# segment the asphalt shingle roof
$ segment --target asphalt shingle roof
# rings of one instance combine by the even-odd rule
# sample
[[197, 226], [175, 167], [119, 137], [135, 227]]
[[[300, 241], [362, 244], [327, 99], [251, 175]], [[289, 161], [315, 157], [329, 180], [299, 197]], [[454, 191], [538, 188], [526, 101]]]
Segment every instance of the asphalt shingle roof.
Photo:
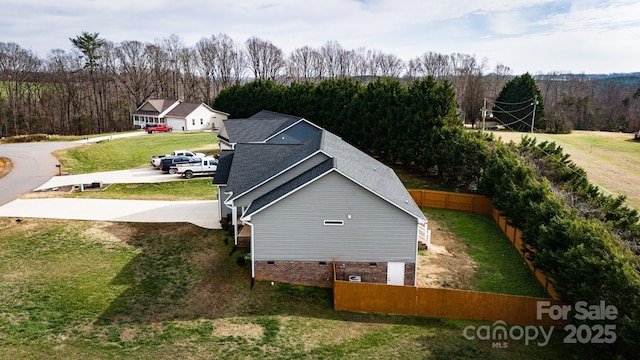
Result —
[[227, 191], [232, 191], [235, 196], [240, 194], [249, 189], [255, 184], [259, 184], [261, 179], [267, 180], [271, 173], [277, 174], [277, 169], [281, 168], [283, 162], [288, 165], [290, 162], [282, 161], [291, 157], [304, 146], [301, 144], [276, 144], [254, 143], [249, 143], [245, 144], [237, 144], [234, 151], [234, 155], [227, 184]]
[[215, 175], [213, 181], [213, 185], [225, 185], [227, 184], [230, 171], [234, 156], [234, 150], [222, 150], [218, 159], [218, 163]]
[[302, 119], [299, 117], [277, 113], [264, 110], [246, 119], [228, 119], [223, 121], [224, 125], [223, 138], [231, 143], [263, 142], [267, 139], [297, 122]]
[[156, 111], [148, 110], [138, 110], [133, 113], [135, 115], [152, 115], [156, 116], [158, 115], [167, 109], [172, 105], [176, 103], [177, 100], [157, 99], [151, 99], [146, 102], [151, 105]]
[[170, 110], [167, 114], [167, 116], [178, 117], [183, 118], [189, 115], [201, 105], [203, 104], [199, 103], [188, 103], [182, 102], [174, 108]]
[[[320, 150], [332, 157], [331, 166], [349, 178], [375, 194], [400, 208], [419, 219], [426, 219], [392, 169], [378, 161], [331, 133], [296, 117], [270, 112], [263, 111], [247, 119], [225, 121], [224, 125], [233, 124], [227, 131], [231, 142], [237, 143], [228, 181], [227, 188], [236, 197], [283, 171], [292, 165]], [[319, 174], [318, 169], [327, 170], [323, 167], [316, 167], [311, 171], [299, 176], [278, 188], [276, 192], [262, 196], [251, 205], [251, 212], [268, 205], [268, 201], [275, 200], [302, 185], [301, 181], [308, 181]], [[243, 143], [242, 139], [252, 143]], [[322, 166], [329, 164], [325, 162]]]

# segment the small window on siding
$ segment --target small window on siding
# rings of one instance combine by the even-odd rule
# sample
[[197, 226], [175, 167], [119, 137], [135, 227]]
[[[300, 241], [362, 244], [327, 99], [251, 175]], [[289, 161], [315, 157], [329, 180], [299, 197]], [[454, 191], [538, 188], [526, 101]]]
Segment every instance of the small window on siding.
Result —
[[200, 124], [203, 125], [203, 120], [202, 117], [200, 120]]
[[192, 125], [195, 125], [195, 119], [192, 119]]
[[344, 221], [342, 220], [324, 220], [324, 225], [327, 226], [340, 226], [344, 225]]
[[326, 265], [326, 262], [325, 261], [321, 261], [320, 260], [319, 265]]
[[266, 263], [271, 265], [276, 263], [273, 261], [266, 261], [268, 262]]

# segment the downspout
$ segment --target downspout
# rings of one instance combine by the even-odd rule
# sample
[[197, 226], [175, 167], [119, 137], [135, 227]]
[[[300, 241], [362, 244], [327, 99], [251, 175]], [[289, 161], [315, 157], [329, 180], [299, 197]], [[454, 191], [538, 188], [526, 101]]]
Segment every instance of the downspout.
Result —
[[421, 224], [419, 220], [417, 220], [416, 233], [416, 238], [415, 236], [416, 241], [415, 245], [414, 268], [414, 286], [417, 286], [417, 282], [418, 264], [418, 252], [420, 232], [420, 228]]
[[425, 228], [425, 235], [429, 235], [426, 233], [428, 230], [428, 219], [421, 223], [420, 219], [417, 219], [416, 235], [415, 254], [414, 278], [414, 286], [417, 286], [417, 282], [418, 264], [418, 244], [420, 237], [420, 229], [423, 224], [424, 224]]
[[237, 207], [233, 206], [232, 209], [232, 222], [234, 229], [234, 245], [237, 246], [238, 244], [238, 233], [237, 214]]
[[244, 224], [250, 226], [251, 230], [250, 252], [251, 256], [251, 272], [252, 282], [253, 284], [253, 280], [255, 277], [255, 261], [254, 250], [255, 246], [254, 245], [255, 241], [254, 230], [254, 226], [249, 222], [244, 222]]
[[218, 186], [218, 209], [219, 221], [223, 222], [222, 221], [222, 211], [223, 201], [221, 201], [221, 198], [222, 192], [220, 188], [220, 186]]

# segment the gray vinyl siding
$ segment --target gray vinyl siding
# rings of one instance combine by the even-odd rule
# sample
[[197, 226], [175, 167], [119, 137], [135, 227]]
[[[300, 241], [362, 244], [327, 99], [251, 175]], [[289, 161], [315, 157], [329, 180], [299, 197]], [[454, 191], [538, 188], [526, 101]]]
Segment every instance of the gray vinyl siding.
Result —
[[248, 207], [252, 201], [267, 193], [284, 184], [328, 159], [328, 156], [322, 153], [318, 153], [295, 167], [261, 185], [247, 194], [240, 197], [234, 200], [234, 203], [238, 208], [243, 207]]
[[224, 219], [229, 214], [231, 214], [231, 209], [227, 207], [224, 203], [228, 195], [224, 193], [226, 186], [224, 186], [220, 185], [219, 187], [218, 185], [218, 201], [219, 205], [220, 219]]
[[[254, 226], [254, 256], [255, 260], [348, 261], [385, 262], [391, 261], [406, 262], [415, 262], [417, 241], [417, 219], [387, 202], [336, 172], [332, 172], [252, 216], [251, 222]], [[337, 226], [324, 225], [324, 220], [342, 220], [345, 225]]]

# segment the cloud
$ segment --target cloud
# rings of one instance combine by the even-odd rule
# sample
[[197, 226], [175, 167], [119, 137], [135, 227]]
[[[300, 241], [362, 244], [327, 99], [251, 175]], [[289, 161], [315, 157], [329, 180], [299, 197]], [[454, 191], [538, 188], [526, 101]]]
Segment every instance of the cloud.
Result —
[[[545, 71], [559, 68], [571, 70], [579, 68], [588, 71], [631, 71], [635, 65], [632, 60], [640, 55], [639, 50], [632, 46], [640, 34], [638, 20], [640, 2], [628, 0], [459, 0], [455, 1], [429, 0], [407, 0], [402, 2], [387, 0], [328, 0], [321, 2], [297, 0], [214, 0], [205, 2], [189, 0], [178, 2], [163, 0], [136, 2], [128, 0], [86, 0], [80, 1], [4, 0], [0, 17], [0, 42], [14, 42], [43, 56], [51, 49], [58, 48], [71, 49], [70, 39], [85, 31], [100, 33], [101, 37], [116, 43], [127, 40], [151, 42], [176, 34], [190, 47], [202, 38], [221, 33], [225, 33], [241, 45], [252, 35], [268, 40], [288, 54], [295, 49], [306, 45], [317, 48], [329, 41], [337, 41], [346, 49], [367, 48], [394, 54], [406, 60], [419, 56], [428, 51], [471, 54], [510, 66], [516, 71]], [[598, 65], [593, 59], [605, 62]]]

